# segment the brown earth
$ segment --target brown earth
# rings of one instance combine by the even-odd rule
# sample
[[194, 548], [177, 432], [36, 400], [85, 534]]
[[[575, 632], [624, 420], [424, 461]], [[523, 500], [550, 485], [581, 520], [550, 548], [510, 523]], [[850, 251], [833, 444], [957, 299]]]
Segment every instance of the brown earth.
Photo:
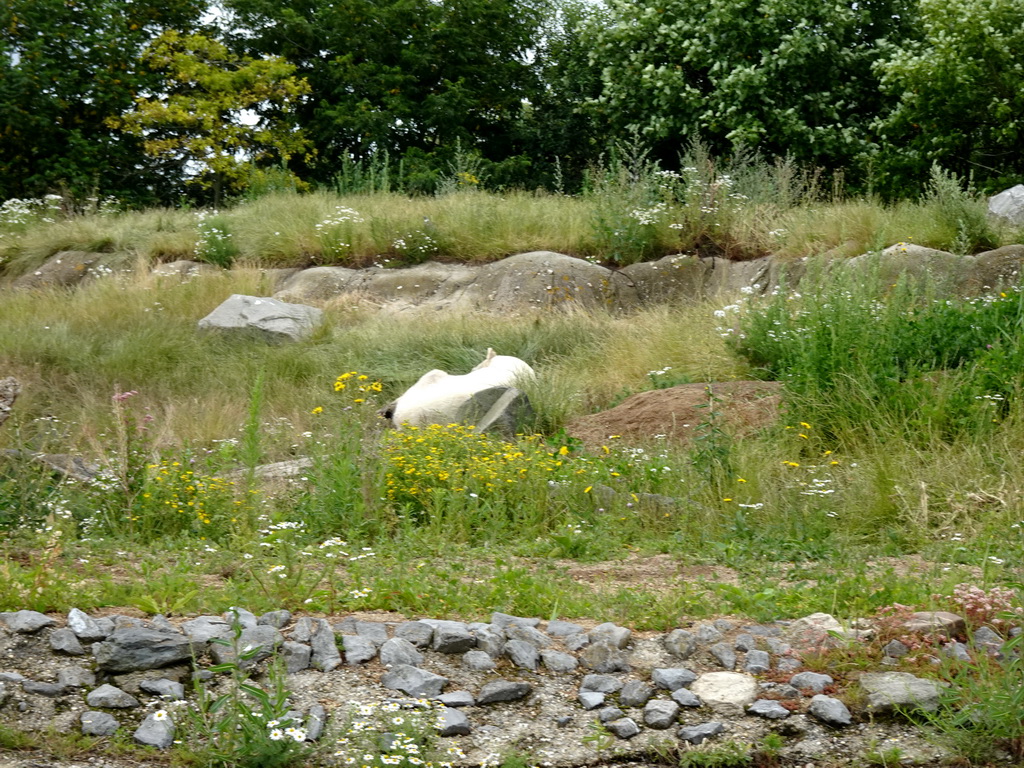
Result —
[[613, 409], [577, 418], [566, 427], [566, 432], [592, 450], [598, 450], [613, 437], [633, 443], [642, 443], [657, 439], [666, 439], [685, 446], [698, 436], [714, 427], [734, 436], [748, 435], [776, 422], [780, 415], [782, 383], [770, 381], [742, 381], [696, 383], [642, 392], [631, 396]]

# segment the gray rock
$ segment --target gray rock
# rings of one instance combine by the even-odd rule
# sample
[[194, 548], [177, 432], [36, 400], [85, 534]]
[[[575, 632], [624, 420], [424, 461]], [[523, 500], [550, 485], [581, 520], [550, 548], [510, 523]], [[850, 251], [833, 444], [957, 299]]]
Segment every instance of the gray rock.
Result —
[[120, 724], [111, 714], [103, 712], [87, 711], [81, 713], [80, 717], [81, 729], [84, 736], [105, 737], [113, 735], [119, 728]]
[[780, 672], [787, 672], [794, 673], [801, 669], [803, 665], [799, 659], [787, 656], [778, 660], [776, 664], [776, 669]]
[[174, 700], [176, 701], [184, 699], [184, 687], [181, 683], [164, 678], [142, 680], [139, 684], [139, 688], [144, 692], [159, 696], [167, 700]]
[[82, 667], [74, 666], [64, 668], [58, 671], [57, 676], [57, 683], [66, 688], [74, 688], [89, 687], [95, 685], [96, 677], [92, 671]]
[[58, 683], [39, 682], [25, 679], [21, 681], [21, 687], [27, 693], [45, 696], [50, 698], [54, 698], [65, 694], [66, 690], [65, 686]]
[[473, 671], [484, 672], [492, 670], [497, 666], [490, 655], [480, 650], [473, 650], [465, 653], [462, 658], [462, 664]]
[[329, 623], [324, 619], [319, 618], [312, 621], [313, 626], [309, 641], [312, 651], [310, 663], [312, 667], [324, 672], [332, 671], [342, 664], [341, 654], [337, 644], [336, 637]]
[[514, 625], [504, 630], [508, 640], [517, 640], [526, 642], [538, 649], [549, 647], [553, 644], [553, 640], [546, 634], [532, 627]]
[[737, 660], [736, 652], [731, 644], [724, 642], [718, 642], [709, 647], [709, 651], [724, 669], [731, 670], [735, 668]]
[[623, 649], [627, 647], [631, 638], [631, 631], [627, 628], [616, 625], [612, 623], [603, 623], [590, 630], [587, 634], [592, 644], [597, 644], [604, 643], [616, 649]]
[[713, 621], [713, 624], [720, 632], [727, 633], [735, 629], [735, 623], [728, 619], [721, 618]]
[[581, 690], [578, 694], [578, 700], [585, 710], [591, 710], [600, 706], [605, 702], [606, 694], [602, 692], [597, 691]]
[[758, 688], [756, 681], [750, 676], [733, 672], [724, 671], [704, 673], [692, 684], [690, 690], [711, 708], [728, 715], [740, 715], [757, 698]]
[[988, 198], [988, 211], [991, 216], [1004, 220], [1012, 225], [1020, 227], [1024, 226], [1024, 184], [1018, 184]]
[[309, 617], [301, 617], [292, 628], [290, 638], [293, 641], [303, 643], [309, 643], [313, 633], [319, 626], [320, 619]]
[[601, 723], [606, 723], [620, 718], [625, 716], [625, 712], [620, 708], [613, 706], [606, 706], [598, 710], [596, 714]]
[[700, 725], [684, 727], [679, 730], [677, 734], [679, 739], [695, 745], [699, 745], [708, 739], [725, 731], [725, 726], [720, 722], [709, 722]]
[[507, 638], [504, 632], [500, 627], [488, 625], [485, 625], [472, 631], [476, 640], [476, 648], [486, 653], [493, 658], [498, 658], [503, 655], [505, 643]]
[[137, 671], [157, 668], [192, 659], [193, 653], [192, 643], [186, 635], [180, 633], [134, 627], [117, 628], [107, 639], [93, 646], [95, 658], [100, 668], [107, 672], [116, 673]]
[[477, 637], [471, 633], [467, 625], [461, 622], [438, 620], [422, 620], [433, 628], [433, 636], [431, 646], [434, 651], [447, 654], [461, 654], [477, 646]]
[[105, 632], [96, 621], [80, 610], [76, 608], [72, 608], [69, 612], [67, 618], [67, 625], [79, 640], [87, 642], [95, 642], [104, 639], [110, 631]]
[[180, 627], [194, 644], [206, 643], [216, 638], [225, 639], [232, 637], [231, 625], [221, 617], [205, 615], [185, 622]]
[[942, 687], [949, 685], [937, 681], [918, 678], [911, 674], [900, 672], [882, 672], [880, 673], [863, 673], [858, 681], [868, 696], [867, 709], [871, 712], [890, 712], [896, 709], [921, 709], [927, 711], [937, 711]]
[[287, 673], [292, 674], [302, 671], [309, 668], [311, 664], [312, 650], [310, 646], [305, 644], [289, 640], [282, 643], [279, 650], [281, 658], [283, 659]]
[[348, 617], [334, 627], [335, 633], [345, 635], [355, 635], [370, 641], [379, 647], [389, 638], [386, 624], [358, 620], [353, 617]]
[[625, 717], [604, 724], [606, 729], [618, 738], [624, 740], [632, 738], [640, 733], [640, 728], [632, 718]]
[[789, 682], [790, 685], [801, 690], [808, 690], [815, 694], [821, 694], [827, 686], [831, 685], [835, 682], [829, 675], [812, 672], [802, 672], [792, 676]]
[[427, 698], [438, 696], [449, 681], [445, 677], [408, 665], [396, 665], [384, 673], [381, 680], [384, 687], [394, 690], [399, 690], [411, 696]]
[[624, 682], [613, 676], [604, 674], [588, 674], [583, 679], [580, 685], [580, 691], [595, 691], [603, 693], [613, 693], [623, 689]]
[[766, 637], [765, 641], [770, 652], [777, 655], [783, 655], [789, 653], [792, 647], [790, 643], [775, 637]]
[[518, 700], [524, 698], [530, 694], [532, 687], [529, 683], [519, 681], [497, 680], [486, 684], [481, 688], [476, 698], [478, 705]]
[[173, 744], [175, 728], [172, 720], [163, 710], [159, 710], [150, 714], [145, 718], [133, 735], [134, 740], [143, 745], [155, 747], [159, 749], [167, 749]]
[[744, 652], [748, 652], [756, 648], [756, 641], [754, 635], [748, 632], [744, 632], [737, 635], [734, 641], [734, 647], [737, 651]]
[[105, 708], [130, 708], [139, 706], [140, 702], [136, 698], [116, 687], [108, 684], [104, 684], [90, 692], [86, 697], [86, 702], [90, 707]]
[[236, 624], [244, 629], [258, 626], [258, 619], [252, 612], [240, 607], [232, 607], [222, 615], [224, 620], [233, 628]]
[[851, 714], [845, 704], [840, 700], [817, 693], [811, 700], [808, 710], [809, 714], [828, 725], [835, 727], [842, 727], [849, 726], [852, 722]]
[[683, 629], [675, 629], [663, 638], [663, 644], [666, 650], [672, 655], [684, 660], [689, 658], [695, 651], [697, 647], [697, 638], [691, 633]]
[[15, 672], [0, 672], [0, 682], [6, 682], [19, 683], [29, 679], [25, 676]]
[[320, 704], [313, 704], [309, 709], [305, 720], [306, 740], [312, 742], [318, 741], [322, 735], [327, 721], [327, 715], [325, 707]]
[[567, 637], [574, 634], [585, 633], [584, 627], [574, 623], [557, 620], [550, 620], [547, 625], [547, 634], [556, 637]]
[[621, 705], [628, 707], [643, 707], [651, 698], [654, 694], [654, 689], [645, 682], [637, 680], [632, 680], [625, 683], [619, 694], [619, 701]]
[[545, 667], [552, 672], [561, 674], [573, 672], [578, 668], [578, 661], [573, 655], [566, 653], [549, 649], [544, 649], [540, 651], [541, 661]]
[[972, 660], [967, 644], [953, 641], [943, 646], [943, 654], [948, 657], [960, 661], [971, 662]]
[[357, 635], [343, 635], [342, 640], [345, 657], [345, 663], [350, 666], [356, 666], [370, 661], [377, 656], [378, 648], [377, 644], [371, 639]]
[[210, 644], [210, 654], [216, 664], [237, 663], [243, 666], [251, 666], [271, 656], [283, 641], [283, 637], [277, 629], [268, 625], [257, 625], [253, 616], [253, 623], [243, 629], [237, 639], [215, 641]]
[[702, 645], [711, 645], [722, 641], [725, 638], [721, 631], [711, 624], [701, 624], [696, 627], [695, 632], [696, 641]]
[[679, 688], [671, 693], [672, 700], [681, 706], [686, 707], [695, 708], [703, 706], [702, 700], [695, 694], [691, 691], [685, 688]]
[[436, 698], [438, 701], [447, 707], [459, 707], [474, 706], [476, 702], [474, 697], [470, 692], [463, 690], [442, 694]]
[[590, 639], [586, 633], [575, 633], [564, 638], [563, 642], [567, 650], [572, 651], [578, 651], [590, 644]]
[[429, 646], [433, 637], [433, 628], [423, 622], [415, 621], [404, 622], [395, 627], [394, 634], [396, 638], [405, 639], [417, 648], [425, 648]]
[[974, 647], [985, 650], [989, 652], [997, 652], [1001, 647], [1004, 641], [1002, 637], [990, 627], [982, 626], [973, 632], [968, 640]]
[[61, 628], [53, 630], [50, 634], [49, 639], [50, 646], [52, 650], [74, 656], [82, 656], [87, 653], [80, 643], [78, 638], [70, 628]]
[[256, 622], [260, 625], [267, 625], [279, 630], [288, 625], [292, 618], [292, 612], [283, 609], [263, 613]]
[[655, 668], [651, 674], [653, 683], [660, 688], [672, 691], [688, 686], [697, 679], [697, 675], [689, 669], [678, 667], [672, 668]]
[[4, 621], [11, 631], [23, 634], [31, 634], [43, 628], [53, 626], [56, 622], [42, 613], [31, 610], [21, 610], [14, 612], [0, 613], [0, 620]]
[[755, 675], [762, 674], [769, 671], [771, 667], [770, 655], [765, 651], [753, 649], [747, 652], [745, 660], [744, 669], [747, 673]]
[[405, 638], [395, 637], [387, 640], [380, 646], [380, 662], [386, 667], [401, 664], [412, 666], [419, 666], [423, 660], [423, 656], [412, 642]]
[[446, 707], [441, 710], [440, 722], [437, 727], [438, 733], [441, 737], [448, 737], [462, 735], [469, 735], [472, 731], [472, 727], [468, 718], [464, 713], [457, 709]]
[[643, 722], [652, 729], [663, 730], [669, 728], [675, 723], [680, 711], [680, 706], [677, 702], [658, 699], [650, 700], [645, 706], [643, 714]]
[[258, 297], [233, 294], [199, 322], [198, 327], [203, 330], [241, 331], [259, 335], [273, 341], [298, 341], [309, 337], [322, 322], [324, 313], [318, 308], [301, 304], [293, 304], [267, 297]]
[[515, 666], [533, 671], [536, 671], [539, 660], [539, 654], [537, 648], [530, 643], [520, 640], [509, 640], [505, 646], [505, 653]]
[[540, 623], [540, 618], [535, 618], [519, 617], [499, 612], [493, 612], [491, 618], [491, 624], [502, 629], [505, 629], [513, 626], [530, 627], [538, 627]]
[[776, 700], [764, 699], [759, 699], [748, 707], [747, 713], [768, 719], [785, 719], [791, 714], [789, 710], [784, 707]]
[[630, 667], [627, 653], [607, 643], [602, 642], [588, 645], [580, 655], [580, 664], [598, 673], [607, 673], [619, 671], [629, 671]]
[[893, 639], [886, 644], [883, 648], [883, 655], [892, 658], [900, 658], [907, 655], [910, 651], [909, 647], [897, 639]]

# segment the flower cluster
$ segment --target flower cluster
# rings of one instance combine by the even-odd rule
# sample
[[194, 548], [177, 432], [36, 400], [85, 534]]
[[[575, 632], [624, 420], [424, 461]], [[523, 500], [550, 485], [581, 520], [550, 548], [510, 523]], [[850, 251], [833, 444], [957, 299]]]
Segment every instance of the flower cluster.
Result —
[[424, 699], [373, 703], [354, 703], [354, 709], [342, 736], [337, 739], [338, 748], [333, 755], [344, 765], [360, 768], [451, 768], [453, 759], [466, 757], [458, 747], [449, 747], [443, 754], [435, 746], [436, 732], [444, 725], [442, 704]]
[[338, 376], [333, 386], [336, 393], [347, 392], [354, 395], [352, 404], [364, 404], [368, 398], [382, 391], [384, 385], [378, 380], [371, 381], [370, 377], [357, 371], [349, 371]]
[[148, 465], [149, 475], [135, 514], [135, 519], [146, 516], [149, 523], [158, 524], [168, 534], [190, 529], [201, 534], [219, 534], [230, 528], [244, 502], [234, 498], [235, 483], [216, 477], [203, 475], [176, 460], [165, 460]]
[[936, 595], [937, 599], [949, 599], [963, 615], [969, 625], [976, 628], [986, 625], [1000, 626], [1010, 624], [1024, 616], [1024, 608], [1020, 604], [1016, 594], [1013, 590], [999, 587], [994, 587], [987, 591], [972, 584], [962, 583], [955, 586], [952, 595], [948, 598]]

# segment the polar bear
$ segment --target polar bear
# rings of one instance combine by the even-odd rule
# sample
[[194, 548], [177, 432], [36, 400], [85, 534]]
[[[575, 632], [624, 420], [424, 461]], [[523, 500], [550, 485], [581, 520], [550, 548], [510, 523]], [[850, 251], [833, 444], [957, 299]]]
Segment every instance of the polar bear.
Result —
[[497, 355], [492, 348], [488, 348], [485, 359], [467, 374], [455, 375], [436, 369], [426, 373], [400, 397], [379, 412], [399, 429], [404, 425], [420, 427], [436, 424], [444, 425], [457, 422], [460, 408], [476, 394], [486, 390], [498, 388], [514, 388], [516, 384], [534, 379], [536, 373], [526, 362], [513, 356]]

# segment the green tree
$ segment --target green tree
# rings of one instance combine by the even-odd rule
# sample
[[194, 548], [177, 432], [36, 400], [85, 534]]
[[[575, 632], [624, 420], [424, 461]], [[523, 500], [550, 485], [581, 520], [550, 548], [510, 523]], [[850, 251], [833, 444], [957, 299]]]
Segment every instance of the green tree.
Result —
[[139, 199], [165, 198], [173, 193], [178, 168], [161, 168], [148, 161], [137, 138], [117, 134], [107, 124], [107, 119], [130, 107], [136, 94], [153, 88], [157, 81], [137, 60], [143, 46], [166, 28], [193, 28], [206, 5], [205, 0], [169, 0], [156, 4], [112, 0], [6, 0], [0, 6], [0, 199], [18, 196], [38, 197], [48, 192], [67, 191], [80, 196], [95, 192]]
[[969, 175], [991, 188], [1019, 182], [1024, 171], [1024, 4], [1018, 0], [919, 0], [922, 38], [897, 48], [876, 65], [883, 89], [899, 99], [894, 108], [875, 123], [882, 140], [880, 166], [890, 187], [925, 180], [934, 162], [965, 177]]
[[602, 68], [603, 90], [601, 100], [627, 129], [636, 130], [658, 148], [665, 159], [696, 138], [706, 143], [716, 155], [744, 147], [770, 155], [788, 154], [798, 160], [834, 168], [848, 164], [870, 145], [869, 123], [883, 107], [872, 65], [879, 55], [879, 40], [887, 36], [902, 40], [911, 33], [914, 0], [707, 0], [608, 0], [614, 23], [591, 29], [592, 57]]
[[315, 0], [228, 0], [241, 28], [253, 31], [234, 42], [252, 54], [284, 56], [311, 85], [312, 97], [298, 107], [300, 122], [314, 143], [318, 157], [309, 170], [318, 180], [329, 181], [341, 163], [386, 151], [394, 159], [409, 153], [418, 159], [459, 142], [465, 150], [477, 150], [493, 161], [516, 153], [508, 131], [537, 85], [528, 57], [544, 14], [544, 0], [338, 0], [329, 4]]
[[[165, 89], [155, 96], [137, 98], [134, 110], [108, 121], [113, 126], [140, 137], [147, 152], [158, 157], [170, 157], [190, 164], [199, 170], [198, 183], [213, 190], [214, 204], [218, 205], [225, 187], [240, 188], [253, 164], [267, 159], [282, 163], [308, 146], [304, 135], [288, 120], [298, 102], [309, 90], [308, 83], [294, 75], [295, 66], [278, 57], [255, 59], [233, 55], [223, 44], [200, 33], [185, 35], [169, 29], [149, 45], [142, 56], [147, 65], [166, 74]], [[244, 111], [259, 107], [265, 114], [254, 121], [245, 119]]]

